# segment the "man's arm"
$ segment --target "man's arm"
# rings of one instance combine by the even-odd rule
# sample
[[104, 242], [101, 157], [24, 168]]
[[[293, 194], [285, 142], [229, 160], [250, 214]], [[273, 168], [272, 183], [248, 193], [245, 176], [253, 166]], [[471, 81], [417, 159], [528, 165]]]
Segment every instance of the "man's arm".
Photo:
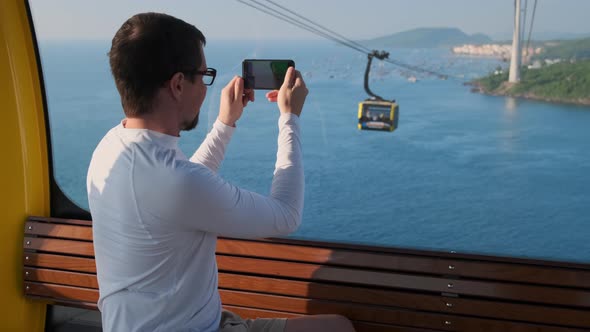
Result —
[[218, 117], [213, 127], [199, 148], [190, 159], [193, 162], [200, 163], [206, 166], [214, 172], [217, 172], [224, 157], [226, 147], [235, 128], [235, 123], [238, 121], [249, 101], [254, 101], [254, 91], [249, 89], [244, 89], [243, 79], [236, 75], [224, 88], [221, 93], [220, 108]]
[[297, 229], [301, 222], [303, 206], [304, 190], [304, 178], [299, 123], [299, 117], [293, 114], [283, 114], [279, 119], [279, 132], [277, 157], [270, 195], [265, 196], [239, 188], [227, 182], [209, 169], [195, 165], [186, 173], [187, 182], [178, 205], [177, 214], [174, 219], [178, 221], [180, 227], [192, 230], [206, 231], [225, 236], [238, 237], [268, 237], [288, 234]]
[[[280, 111], [277, 159], [271, 189], [271, 195], [267, 197], [235, 187], [207, 169], [191, 170], [187, 195], [182, 196], [193, 204], [182, 204], [190, 213], [179, 218], [186, 227], [228, 236], [243, 237], [264, 237], [289, 234], [300, 225], [303, 211], [304, 179], [301, 145], [299, 119], [308, 91], [299, 72], [290, 67], [287, 72], [281, 89], [269, 92], [266, 96], [269, 101], [277, 103]], [[235, 85], [237, 93], [224, 93], [232, 97], [231, 103], [240, 105], [235, 101], [245, 101], [240, 91], [243, 87], [242, 79]], [[236, 108], [240, 113], [243, 108]]]
[[191, 162], [200, 163], [204, 165], [212, 171], [216, 173], [218, 170], [224, 157], [226, 148], [236, 127], [229, 126], [217, 119], [206, 138], [190, 159]]

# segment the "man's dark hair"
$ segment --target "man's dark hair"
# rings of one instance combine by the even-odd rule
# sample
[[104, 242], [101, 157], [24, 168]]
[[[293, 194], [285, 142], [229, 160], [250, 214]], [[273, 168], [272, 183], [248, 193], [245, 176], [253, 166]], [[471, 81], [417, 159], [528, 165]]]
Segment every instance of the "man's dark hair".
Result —
[[199, 69], [203, 61], [200, 50], [206, 41], [204, 35], [194, 26], [169, 15], [158, 13], [141, 13], [129, 18], [116, 33], [112, 41], [111, 49], [108, 54], [112, 73], [118, 90], [121, 96], [121, 100], [126, 116], [131, 117], [151, 112], [153, 100], [158, 89], [177, 72], [183, 72], [192, 83], [196, 75], [195, 71]]

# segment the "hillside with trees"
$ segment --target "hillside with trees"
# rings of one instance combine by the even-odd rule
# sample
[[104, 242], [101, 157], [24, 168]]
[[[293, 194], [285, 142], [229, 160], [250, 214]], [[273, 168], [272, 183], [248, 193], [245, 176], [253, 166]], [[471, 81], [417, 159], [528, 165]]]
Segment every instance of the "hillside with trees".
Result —
[[529, 69], [524, 67], [521, 73], [521, 81], [517, 84], [512, 84], [508, 83], [508, 71], [501, 74], [492, 74], [486, 77], [476, 80], [471, 83], [476, 91], [493, 95], [502, 95], [527, 98], [552, 102], [571, 103], [585, 105], [590, 105], [590, 58], [572, 63], [568, 61], [545, 66], [538, 69]]
[[557, 102], [590, 105], [590, 37], [580, 39], [545, 42], [541, 53], [533, 57], [534, 66], [522, 66], [521, 71], [521, 79], [519, 83], [515, 84], [508, 83], [508, 71], [499, 69], [487, 76], [470, 82], [475, 91], [493, 95], [503, 95], [541, 100], [552, 102]]
[[544, 50], [542, 53], [534, 57], [534, 59], [554, 59], [571, 60], [590, 59], [590, 38], [585, 38], [583, 39], [545, 42], [543, 46]]

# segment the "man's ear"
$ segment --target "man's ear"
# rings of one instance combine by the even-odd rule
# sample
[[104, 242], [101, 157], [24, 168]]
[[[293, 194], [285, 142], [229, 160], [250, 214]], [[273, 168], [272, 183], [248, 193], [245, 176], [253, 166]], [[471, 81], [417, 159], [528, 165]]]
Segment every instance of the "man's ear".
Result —
[[183, 91], [185, 77], [183, 73], [180, 72], [176, 72], [171, 78], [168, 82], [168, 87], [170, 91], [173, 98], [178, 101], [181, 98]]

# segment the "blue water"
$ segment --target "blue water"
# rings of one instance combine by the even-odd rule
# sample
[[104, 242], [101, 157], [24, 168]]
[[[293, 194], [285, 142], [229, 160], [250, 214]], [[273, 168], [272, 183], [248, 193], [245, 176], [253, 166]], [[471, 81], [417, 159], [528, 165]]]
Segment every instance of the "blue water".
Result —
[[[393, 133], [358, 131], [356, 125], [357, 103], [367, 98], [361, 85], [366, 57], [348, 49], [322, 42], [259, 43], [232, 43], [210, 40], [206, 48], [208, 66], [216, 68], [219, 75], [202, 108], [199, 128], [181, 137], [181, 147], [188, 155], [197, 147], [216, 118], [220, 91], [232, 76], [240, 73], [242, 58], [292, 58], [305, 77], [310, 91], [302, 119], [306, 182], [304, 221], [295, 238], [507, 256], [583, 262], [590, 263], [590, 152], [590, 108], [474, 94], [458, 80], [443, 81], [424, 76], [416, 83], [410, 83], [391, 65], [373, 66], [371, 86], [375, 93], [398, 100], [400, 107], [399, 128]], [[86, 207], [85, 175], [92, 151], [103, 135], [123, 118], [118, 95], [110, 77], [107, 55], [109, 42], [45, 42], [40, 44], [49, 106], [56, 177], [66, 193], [82, 207]], [[265, 194], [269, 192], [276, 150], [277, 107], [266, 102], [263, 92], [257, 92], [257, 100], [247, 107], [227, 152], [220, 174], [236, 185]], [[446, 49], [430, 50], [391, 50], [391, 58], [469, 78], [485, 74], [502, 63], [489, 59], [455, 57]]]

